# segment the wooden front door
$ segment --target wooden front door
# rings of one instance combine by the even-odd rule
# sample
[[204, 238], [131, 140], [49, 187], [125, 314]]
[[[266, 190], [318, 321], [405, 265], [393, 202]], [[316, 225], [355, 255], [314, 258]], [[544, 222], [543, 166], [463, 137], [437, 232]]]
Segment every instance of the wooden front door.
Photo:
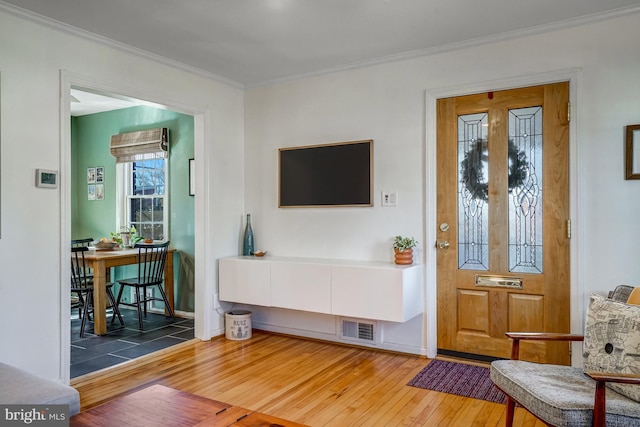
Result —
[[[511, 342], [503, 334], [508, 331], [570, 332], [569, 273], [569, 205], [568, 82], [533, 87], [500, 91], [437, 100], [437, 227], [437, 260], [438, 352], [445, 355], [463, 353], [503, 358], [509, 358]], [[533, 344], [521, 347], [521, 357], [528, 360], [566, 364], [570, 362], [569, 343]]]

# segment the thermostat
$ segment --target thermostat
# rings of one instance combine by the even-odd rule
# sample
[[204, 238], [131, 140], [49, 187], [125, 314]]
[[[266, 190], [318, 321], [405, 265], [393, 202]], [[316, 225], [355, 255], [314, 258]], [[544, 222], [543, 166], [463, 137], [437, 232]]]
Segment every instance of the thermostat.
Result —
[[53, 170], [41, 169], [36, 169], [36, 186], [43, 188], [58, 188], [58, 171]]

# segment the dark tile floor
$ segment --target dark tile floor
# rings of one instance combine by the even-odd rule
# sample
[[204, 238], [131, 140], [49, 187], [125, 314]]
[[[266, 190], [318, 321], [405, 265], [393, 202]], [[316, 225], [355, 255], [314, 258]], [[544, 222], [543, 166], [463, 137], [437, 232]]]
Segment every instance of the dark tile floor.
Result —
[[87, 322], [85, 336], [81, 339], [79, 335], [81, 322], [77, 315], [77, 309], [71, 316], [71, 354], [70, 377], [73, 378], [108, 367], [181, 343], [194, 338], [194, 323], [193, 319], [180, 318], [172, 319], [163, 315], [149, 312], [144, 320], [144, 333], [139, 330], [138, 326], [137, 311], [121, 310], [126, 326], [121, 326], [117, 319], [114, 324], [110, 324], [111, 314], [107, 315], [108, 330], [106, 335], [101, 336], [93, 335], [93, 322]]

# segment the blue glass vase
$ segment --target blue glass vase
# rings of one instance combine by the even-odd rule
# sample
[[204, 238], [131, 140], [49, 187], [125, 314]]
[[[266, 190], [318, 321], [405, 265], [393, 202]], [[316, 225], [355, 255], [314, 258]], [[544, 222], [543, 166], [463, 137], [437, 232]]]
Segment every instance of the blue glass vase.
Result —
[[243, 246], [243, 255], [253, 255], [255, 250], [254, 245], [254, 240], [252, 228], [251, 223], [251, 215], [247, 214], [246, 226], [245, 227]]

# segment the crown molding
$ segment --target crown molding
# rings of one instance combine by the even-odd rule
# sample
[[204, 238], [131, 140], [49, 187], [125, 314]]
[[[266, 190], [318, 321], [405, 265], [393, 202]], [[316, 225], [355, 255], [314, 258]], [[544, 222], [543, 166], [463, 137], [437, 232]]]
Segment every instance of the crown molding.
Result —
[[561, 30], [639, 13], [640, 5], [635, 5], [604, 12], [592, 14], [560, 21], [502, 33], [489, 36], [476, 38], [459, 42], [422, 49], [356, 62], [342, 66], [270, 80], [250, 85], [246, 85], [246, 89], [251, 89], [285, 83], [312, 77], [388, 63], [445, 53], [483, 45]]
[[10, 14], [41, 25], [87, 40], [92, 41], [105, 46], [159, 63], [177, 69], [230, 86], [240, 89], [245, 89], [245, 86], [241, 83], [213, 73], [172, 60], [163, 56], [152, 53], [90, 32], [61, 22], [53, 19], [16, 6], [0, 1], [0, 11], [4, 11]]

